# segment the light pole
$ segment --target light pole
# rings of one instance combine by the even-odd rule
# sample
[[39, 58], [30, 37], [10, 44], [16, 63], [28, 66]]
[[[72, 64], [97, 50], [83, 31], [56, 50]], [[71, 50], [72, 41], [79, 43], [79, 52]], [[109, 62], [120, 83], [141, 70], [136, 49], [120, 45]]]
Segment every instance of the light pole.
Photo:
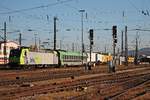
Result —
[[58, 18], [56, 17], [54, 17], [54, 50], [56, 50], [56, 30], [57, 32], [56, 25], [56, 20], [58, 20]]
[[83, 40], [83, 12], [84, 14], [85, 10], [79, 10], [80, 13], [81, 11], [81, 34], [82, 34], [81, 38], [81, 42], [82, 54], [82, 65], [83, 63], [83, 49], [84, 45]]
[[21, 49], [22, 41], [22, 35], [23, 34], [19, 33], [19, 43]]
[[128, 66], [128, 41], [127, 38], [128, 40], [127, 33], [127, 26], [125, 26], [125, 65]]
[[8, 63], [7, 62], [7, 59], [6, 48], [7, 37], [6, 32], [6, 22], [4, 22], [4, 64]]
[[138, 35], [136, 33], [136, 42], [135, 51], [134, 64], [137, 65], [138, 63]]
[[36, 41], [37, 37], [37, 34], [34, 34], [35, 38], [35, 50], [37, 50], [37, 45]]

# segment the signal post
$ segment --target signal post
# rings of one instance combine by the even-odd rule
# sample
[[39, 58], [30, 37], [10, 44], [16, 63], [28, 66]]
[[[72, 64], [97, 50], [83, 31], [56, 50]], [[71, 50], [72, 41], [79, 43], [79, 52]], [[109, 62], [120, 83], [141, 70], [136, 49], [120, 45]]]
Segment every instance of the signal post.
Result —
[[91, 65], [92, 67], [91, 61], [91, 57], [92, 47], [94, 43], [93, 40], [93, 29], [91, 29], [89, 30], [89, 34], [90, 46], [90, 62], [88, 64], [88, 70], [91, 70]]

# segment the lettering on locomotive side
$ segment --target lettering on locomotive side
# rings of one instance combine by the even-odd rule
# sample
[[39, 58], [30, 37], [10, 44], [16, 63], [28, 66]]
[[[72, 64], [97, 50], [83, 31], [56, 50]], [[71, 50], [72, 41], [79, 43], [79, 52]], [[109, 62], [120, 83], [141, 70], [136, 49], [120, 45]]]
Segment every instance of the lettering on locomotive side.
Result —
[[34, 58], [30, 58], [30, 63], [34, 63], [35, 65], [35, 59]]

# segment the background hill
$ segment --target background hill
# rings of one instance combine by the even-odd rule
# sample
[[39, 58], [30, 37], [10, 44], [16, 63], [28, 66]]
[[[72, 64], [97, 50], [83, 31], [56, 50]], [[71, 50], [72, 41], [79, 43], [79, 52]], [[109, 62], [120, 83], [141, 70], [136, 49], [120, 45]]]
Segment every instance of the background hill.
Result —
[[[143, 55], [150, 56], [150, 48], [141, 48], [143, 49], [139, 49], [138, 53], [139, 55]], [[130, 50], [128, 53], [128, 55], [134, 56], [135, 52], [135, 50]]]

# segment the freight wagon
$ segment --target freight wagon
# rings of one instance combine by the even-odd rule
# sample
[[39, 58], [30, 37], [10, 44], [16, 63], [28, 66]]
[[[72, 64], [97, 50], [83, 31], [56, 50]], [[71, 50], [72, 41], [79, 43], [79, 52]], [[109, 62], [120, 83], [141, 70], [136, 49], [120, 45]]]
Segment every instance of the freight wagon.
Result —
[[[91, 55], [91, 61], [92, 63], [96, 63], [98, 59], [97, 57], [97, 53], [92, 52]], [[88, 57], [87, 61], [90, 62], [90, 53], [87, 53]]]
[[[101, 64], [99, 63], [104, 64], [108, 63], [107, 62], [112, 60], [112, 56], [109, 54], [110, 55], [106, 54], [103, 54], [95, 52], [92, 52], [91, 55], [91, 61], [92, 63]], [[88, 54], [88, 58], [87, 60], [89, 63], [90, 59], [90, 53], [86, 53]]]

